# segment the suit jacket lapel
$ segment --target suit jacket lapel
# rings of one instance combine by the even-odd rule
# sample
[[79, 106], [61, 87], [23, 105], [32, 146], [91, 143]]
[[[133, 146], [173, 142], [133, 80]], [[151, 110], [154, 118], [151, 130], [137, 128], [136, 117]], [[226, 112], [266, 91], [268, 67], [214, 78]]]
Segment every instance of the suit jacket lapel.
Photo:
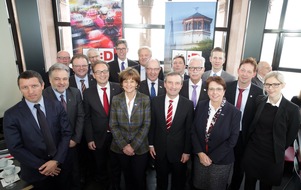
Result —
[[34, 117], [31, 111], [27, 105], [24, 99], [22, 102], [22, 103], [20, 110], [20, 111], [24, 118], [30, 122], [32, 124], [29, 126], [32, 126], [36, 132], [42, 136], [42, 134], [39, 127], [37, 122]]
[[134, 114], [138, 109], [141, 105], [140, 106], [141, 102], [141, 96], [140, 92], [137, 92], [134, 102], [132, 111], [131, 115], [135, 115]]
[[126, 118], [129, 118], [127, 106], [126, 101], [125, 93], [123, 91], [122, 95], [121, 95], [119, 100], [121, 108], [126, 116]]

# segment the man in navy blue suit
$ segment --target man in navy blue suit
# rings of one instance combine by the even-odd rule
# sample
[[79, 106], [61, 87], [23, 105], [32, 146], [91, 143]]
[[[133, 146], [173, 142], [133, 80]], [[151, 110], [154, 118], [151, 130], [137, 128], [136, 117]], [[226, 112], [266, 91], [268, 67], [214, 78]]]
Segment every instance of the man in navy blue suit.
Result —
[[[18, 86], [24, 98], [18, 103], [6, 111], [4, 115], [3, 124], [5, 141], [8, 149], [15, 159], [19, 161], [21, 165], [21, 178], [27, 182], [33, 185], [35, 189], [61, 189], [65, 187], [61, 179], [61, 164], [63, 164], [67, 153], [71, 135], [70, 126], [66, 111], [59, 101], [52, 101], [42, 96], [42, 92], [44, 87], [44, 83], [40, 74], [34, 71], [27, 70], [19, 75], [18, 80]], [[44, 115], [44, 123], [40, 122], [38, 113]], [[48, 132], [47, 135], [43, 135], [42, 130], [45, 126]], [[46, 139], [50, 139], [51, 143], [46, 143]], [[50, 146], [52, 151], [48, 150]], [[36, 107], [38, 103], [40, 107]]]

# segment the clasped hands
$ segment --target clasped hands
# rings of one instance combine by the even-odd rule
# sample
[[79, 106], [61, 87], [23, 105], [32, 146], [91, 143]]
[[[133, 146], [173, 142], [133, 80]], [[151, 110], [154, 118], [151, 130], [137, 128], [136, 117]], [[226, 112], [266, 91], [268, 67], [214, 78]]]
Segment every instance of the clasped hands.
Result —
[[39, 168], [39, 172], [43, 175], [48, 176], [53, 176], [51, 177], [55, 176], [59, 175], [59, 174], [61, 170], [58, 166], [57, 161], [53, 160], [50, 160], [48, 161]]
[[129, 156], [134, 156], [135, 154], [134, 149], [130, 146], [132, 145], [128, 144], [123, 148], [123, 153]]

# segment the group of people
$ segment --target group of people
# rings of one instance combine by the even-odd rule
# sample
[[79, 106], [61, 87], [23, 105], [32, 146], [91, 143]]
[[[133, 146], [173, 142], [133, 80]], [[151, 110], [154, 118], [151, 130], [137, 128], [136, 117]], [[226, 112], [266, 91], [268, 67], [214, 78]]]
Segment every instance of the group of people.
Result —
[[[124, 176], [126, 190], [146, 189], [146, 171], [150, 160], [153, 161], [156, 172], [156, 185], [158, 190], [165, 190], [169, 187], [174, 190], [193, 189], [239, 189], [245, 175], [245, 189], [254, 189], [258, 179], [261, 189], [272, 189], [272, 186], [280, 184], [284, 165], [284, 151], [294, 141], [300, 126], [299, 107], [284, 98], [281, 91], [285, 86], [283, 75], [277, 71], [268, 71], [265, 65], [260, 67], [252, 57], [242, 60], [237, 71], [238, 79], [223, 70], [225, 59], [225, 52], [220, 48], [214, 48], [211, 52], [210, 61], [213, 68], [205, 72], [205, 58], [196, 55], [189, 59], [187, 66], [188, 75], [185, 73], [186, 65], [184, 56], [179, 55], [173, 58], [172, 71], [163, 75], [160, 62], [152, 57], [151, 49], [145, 45], [138, 50], [139, 59], [138, 63], [127, 58], [128, 46], [126, 40], [122, 39], [116, 42], [116, 59], [108, 63], [101, 61], [98, 51], [91, 48], [86, 55], [76, 54], [72, 58], [64, 51], [58, 52], [58, 61], [66, 61], [52, 65], [49, 70], [49, 86], [47, 87], [39, 73], [29, 70], [21, 73], [18, 79], [18, 86], [24, 98], [4, 113], [4, 131], [5, 141], [10, 152], [21, 164], [21, 178], [33, 185], [35, 189], [80, 189], [80, 177], [88, 170], [89, 160], [88, 155], [92, 154], [95, 179], [106, 189], [120, 189], [121, 176]], [[257, 77], [262, 86], [252, 82]], [[259, 71], [262, 67], [267, 71]], [[229, 175], [233, 169], [233, 176]], [[72, 69], [68, 68], [71, 62]]]

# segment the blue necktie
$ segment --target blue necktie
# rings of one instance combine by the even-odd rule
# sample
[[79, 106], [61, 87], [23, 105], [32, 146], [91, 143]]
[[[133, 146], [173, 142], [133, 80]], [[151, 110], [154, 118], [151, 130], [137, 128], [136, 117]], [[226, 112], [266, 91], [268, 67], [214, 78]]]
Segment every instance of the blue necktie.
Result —
[[213, 76], [217, 76], [217, 74], [215, 73], [213, 73]]
[[122, 62], [121, 65], [121, 69], [122, 71], [125, 70], [125, 66], [123, 65], [126, 63]]
[[150, 84], [152, 85], [151, 88], [151, 96], [150, 94], [151, 98], [152, 98], [156, 96], [156, 92], [154, 87], [155, 83], [153, 82]]

